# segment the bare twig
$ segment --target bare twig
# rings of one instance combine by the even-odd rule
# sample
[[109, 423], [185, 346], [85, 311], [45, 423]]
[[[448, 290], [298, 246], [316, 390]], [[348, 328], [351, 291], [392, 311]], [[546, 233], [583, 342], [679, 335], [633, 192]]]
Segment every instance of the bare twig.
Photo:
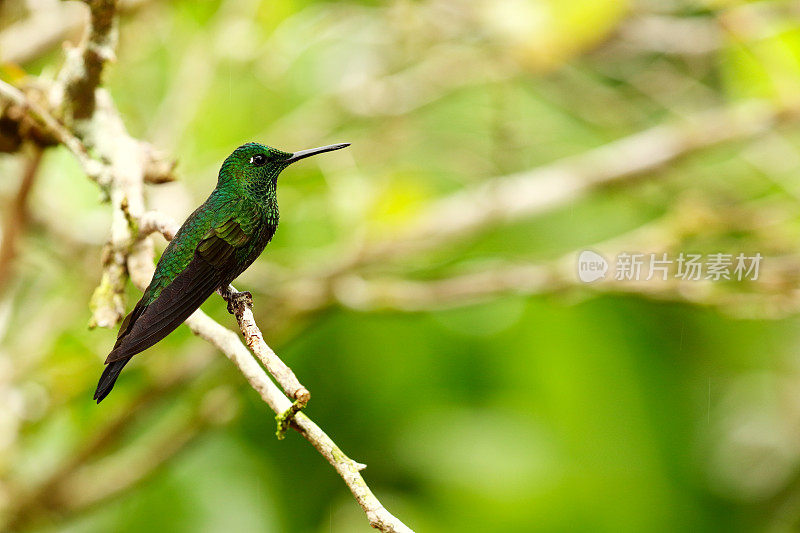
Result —
[[32, 155], [26, 162], [18, 191], [6, 209], [6, 216], [3, 222], [2, 231], [2, 241], [0, 241], [0, 292], [1, 294], [7, 285], [17, 251], [18, 238], [24, 232], [28, 222], [28, 200], [42, 156], [42, 149], [34, 146]]
[[106, 165], [92, 158], [89, 154], [87, 148], [81, 140], [70, 131], [49, 112], [41, 106], [25, 96], [23, 92], [0, 79], [0, 96], [18, 106], [55, 138], [59, 142], [72, 152], [80, 164], [84, 172], [88, 177], [102, 186], [107, 185], [109, 178]]
[[151, 210], [144, 213], [139, 220], [139, 229], [137, 237], [141, 239], [145, 238], [154, 233], [158, 233], [163, 235], [165, 239], [169, 241], [173, 239], [179, 228], [177, 224], [173, 219], [158, 211]]
[[110, 95], [104, 91], [97, 91], [97, 102], [96, 111], [86, 135], [86, 142], [94, 147], [99, 155], [110, 162], [112, 181], [109, 189], [112, 208], [111, 236], [106, 246], [103, 276], [100, 284], [93, 294], [91, 302], [92, 315], [91, 326], [111, 327], [120, 321], [124, 313], [124, 288], [129, 269], [132, 276], [141, 270], [138, 265], [152, 263], [152, 244], [149, 239], [136, 239], [135, 223], [144, 211], [143, 190], [145, 158], [141, 143], [129, 136], [123, 123], [113, 106]]
[[[763, 319], [769, 316], [785, 316], [800, 307], [797, 296], [776, 290], [772, 294], [761, 290], [742, 294], [734, 290], [714, 290], [712, 281], [682, 281], [676, 279], [640, 281], [615, 280], [611, 272], [605, 280], [590, 284], [581, 282], [576, 275], [578, 253], [571, 253], [565, 259], [537, 264], [501, 264], [446, 278], [424, 281], [415, 281], [399, 278], [366, 279], [356, 276], [341, 279], [335, 290], [338, 300], [344, 305], [361, 311], [384, 310], [415, 312], [452, 308], [484, 301], [506, 294], [540, 295], [572, 292], [633, 294], [654, 300], [689, 303], [700, 306], [715, 307], [738, 316], [749, 316], [750, 309], [757, 308], [760, 312], [755, 315]], [[778, 258], [764, 258], [764, 263], [777, 262]]]
[[[410, 532], [413, 531], [387, 511], [371, 491], [360, 473], [364, 466], [347, 457], [325, 432], [303, 413], [297, 413], [293, 421], [293, 427], [321, 453], [336, 470], [342, 478], [367, 516], [371, 526], [385, 532]], [[276, 414], [284, 413], [292, 407], [292, 403], [277, 387], [258, 364], [248, 349], [242, 344], [237, 335], [198, 310], [185, 322], [195, 334], [205, 339], [222, 351], [239, 369], [251, 385]]]
[[315, 424], [303, 413], [298, 413], [295, 419], [295, 426], [298, 430], [329, 462], [334, 467], [350, 489], [359, 504], [366, 514], [371, 526], [384, 532], [411, 533], [411, 529], [389, 512], [374, 495], [360, 474], [360, 470], [364, 469], [365, 465], [357, 463], [346, 456], [336, 444]]
[[684, 123], [660, 125], [589, 151], [533, 170], [494, 179], [485, 184], [449, 196], [437, 202], [402, 234], [366, 248], [345, 268], [394, 256], [436, 248], [444, 243], [468, 236], [498, 223], [515, 221], [553, 209], [575, 200], [595, 188], [609, 185], [654, 171], [682, 156], [729, 141], [744, 139], [767, 132], [781, 119], [796, 118], [794, 109], [779, 109], [757, 103], [752, 103], [733, 109], [721, 109], [705, 112]]
[[236, 299], [231, 296], [238, 293], [233, 286], [229, 286], [228, 291], [221, 294], [228, 303], [239, 324], [247, 345], [289, 396], [304, 406], [310, 398], [310, 393], [304, 386], [300, 384], [292, 370], [284, 363], [266, 343], [260, 330], [256, 325], [252, 310], [252, 301], [251, 297]]
[[723, 46], [723, 37], [720, 29], [713, 18], [692, 17], [682, 17], [659, 15], [643, 15], [633, 17], [621, 26], [619, 32], [622, 39], [622, 45], [629, 46], [638, 52], [645, 50], [661, 53], [685, 55], [701, 55], [716, 51]]
[[142, 143], [141, 149], [145, 152], [144, 183], [158, 184], [170, 182], [176, 180], [175, 172], [176, 161], [168, 158], [166, 154], [154, 147], [148, 143]]
[[[485, 300], [509, 293], [530, 295], [564, 293], [614, 293], [633, 294], [661, 301], [676, 301], [717, 308], [721, 311], [737, 316], [765, 318], [781, 317], [800, 310], [800, 295], [796, 289], [798, 266], [796, 258], [775, 256], [763, 258], [758, 279], [738, 286], [723, 284], [702, 279], [686, 281], [669, 274], [664, 280], [660, 274], [645, 280], [648, 258], [643, 259], [642, 278], [636, 280], [616, 279], [613, 271], [608, 272], [604, 280], [588, 284], [580, 281], [577, 272], [578, 255], [582, 249], [597, 251], [609, 258], [624, 250], [639, 250], [645, 253], [661, 253], [678, 249], [687, 237], [702, 231], [707, 235], [723, 229], [732, 232], [749, 232], [769, 231], [780, 221], [785, 222], [794, 217], [794, 212], [781, 216], [773, 204], [725, 209], [713, 209], [689, 202], [679, 205], [666, 215], [622, 235], [569, 252], [556, 259], [534, 263], [492, 262], [465, 273], [432, 280], [411, 280], [394, 277], [366, 278], [352, 273], [335, 278], [332, 290], [334, 299], [343, 305], [360, 310], [387, 309], [412, 312], [455, 307]], [[286, 292], [295, 290], [291, 284]]]
[[68, 121], [90, 119], [95, 112], [95, 92], [100, 83], [102, 71], [106, 62], [115, 58], [114, 49], [116, 41], [116, 0], [84, 0], [90, 11], [90, 20], [88, 29], [80, 45], [76, 48], [68, 50], [65, 63], [59, 75], [59, 82], [54, 87], [55, 91], [53, 96], [57, 105], [61, 106]]
[[548, 264], [503, 264], [473, 272], [436, 280], [416, 281], [389, 278], [367, 279], [354, 275], [340, 278], [334, 286], [334, 292], [338, 301], [350, 308], [361, 310], [389, 309], [408, 312], [456, 307], [505, 293], [537, 294], [543, 292], [555, 292], [573, 283], [565, 282], [557, 268]]

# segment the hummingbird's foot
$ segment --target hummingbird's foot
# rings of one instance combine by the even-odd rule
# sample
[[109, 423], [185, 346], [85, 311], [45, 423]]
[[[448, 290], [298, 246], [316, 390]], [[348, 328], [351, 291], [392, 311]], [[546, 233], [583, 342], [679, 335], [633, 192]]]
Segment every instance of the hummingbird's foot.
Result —
[[240, 291], [232, 294], [232, 298], [228, 300], [227, 307], [229, 314], [235, 314], [244, 307], [252, 308], [253, 302], [252, 294], [247, 291]]
[[229, 313], [234, 315], [244, 307], [248, 307], [252, 308], [253, 303], [252, 294], [247, 291], [236, 291], [229, 288], [225, 290], [220, 290], [220, 293], [227, 303], [227, 309]]
[[279, 441], [285, 439], [285, 434], [298, 412], [300, 412], [305, 407], [306, 403], [300, 400], [296, 400], [287, 410], [280, 414], [276, 415], [277, 427], [276, 435]]

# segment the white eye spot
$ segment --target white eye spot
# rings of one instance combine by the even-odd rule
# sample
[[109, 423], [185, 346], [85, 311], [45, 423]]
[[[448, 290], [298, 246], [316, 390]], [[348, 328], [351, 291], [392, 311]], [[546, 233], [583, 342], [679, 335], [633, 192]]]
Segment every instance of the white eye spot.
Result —
[[267, 160], [267, 159], [266, 155], [262, 154], [256, 154], [250, 158], [250, 164], [254, 165], [255, 166], [262, 166], [266, 164]]

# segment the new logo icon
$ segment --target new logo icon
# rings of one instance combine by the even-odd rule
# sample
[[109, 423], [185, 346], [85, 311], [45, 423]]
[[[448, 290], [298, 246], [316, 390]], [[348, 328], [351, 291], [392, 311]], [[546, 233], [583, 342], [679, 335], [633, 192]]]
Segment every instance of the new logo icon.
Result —
[[584, 250], [579, 254], [577, 266], [579, 280], [585, 283], [590, 283], [605, 278], [609, 268], [609, 264], [605, 258], [599, 254], [590, 250]]

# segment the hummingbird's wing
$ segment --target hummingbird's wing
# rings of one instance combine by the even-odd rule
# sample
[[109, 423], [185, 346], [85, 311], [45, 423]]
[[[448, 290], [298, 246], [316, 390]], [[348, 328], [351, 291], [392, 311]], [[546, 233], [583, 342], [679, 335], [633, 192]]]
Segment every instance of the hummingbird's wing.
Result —
[[193, 258], [188, 265], [170, 284], [163, 288], [157, 298], [147, 305], [133, 311], [127, 327], [122, 328], [114, 348], [105, 362], [110, 363], [136, 354], [153, 345], [179, 326], [190, 315], [217, 289], [227, 275], [236, 268], [236, 260], [235, 251], [249, 241], [250, 236], [245, 233], [234, 217], [208, 231], [198, 244]]
[[253, 227], [252, 220], [242, 219], [241, 214], [227, 219], [211, 228], [200, 240], [191, 261], [168, 285], [164, 287], [153, 301], [145, 305], [143, 297], [123, 322], [114, 347], [106, 359], [107, 366], [99, 382], [95, 397], [99, 403], [110, 391], [120, 372], [131, 357], [157, 343], [175, 329], [187, 318], [220, 286], [227, 276], [237, 268], [237, 251], [250, 244]]

